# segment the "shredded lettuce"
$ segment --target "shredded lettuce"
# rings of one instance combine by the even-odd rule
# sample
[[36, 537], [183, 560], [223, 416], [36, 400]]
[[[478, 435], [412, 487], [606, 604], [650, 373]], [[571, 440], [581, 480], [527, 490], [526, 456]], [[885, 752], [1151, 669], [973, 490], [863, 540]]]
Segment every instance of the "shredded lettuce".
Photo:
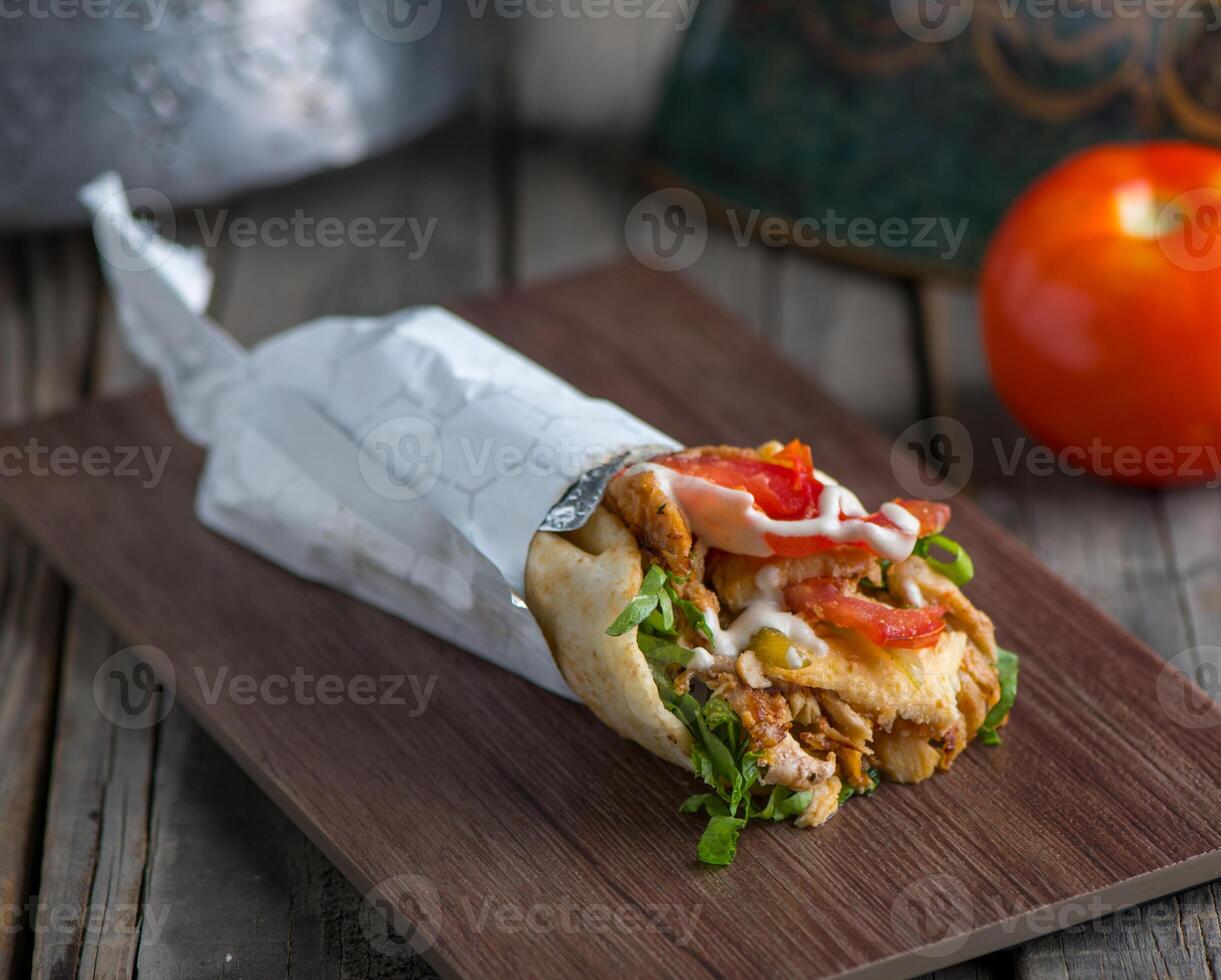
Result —
[[645, 576], [640, 591], [606, 631], [615, 637], [637, 627], [637, 643], [649, 664], [663, 703], [680, 719], [692, 736], [691, 760], [694, 771], [712, 791], [693, 795], [681, 804], [680, 813], [704, 813], [710, 818], [697, 847], [698, 860], [709, 865], [730, 865], [734, 859], [740, 834], [750, 819], [778, 821], [801, 814], [809, 806], [812, 792], [795, 792], [779, 785], [772, 788], [765, 804], [758, 807], [751, 794], [759, 779], [758, 754], [749, 750], [749, 739], [737, 714], [724, 699], [711, 695], [702, 703], [690, 693], [679, 693], [674, 686], [671, 670], [687, 665], [693, 651], [676, 642], [681, 630], [675, 613], [680, 613], [687, 624], [711, 640], [713, 635], [699, 608], [679, 596], [673, 586], [683, 581], [654, 564]]
[[978, 735], [983, 744], [993, 746], [1001, 744], [1001, 739], [997, 729], [1007, 717], [1015, 701], [1018, 683], [1019, 659], [1015, 653], [997, 648], [997, 665], [1001, 691], [999, 700], [989, 712], [979, 730]]
[[[963, 547], [956, 541], [940, 534], [935, 534], [919, 539], [913, 552], [924, 559], [929, 565], [960, 587], [971, 581], [974, 576], [974, 568], [972, 560]], [[933, 556], [932, 551], [933, 547], [952, 556], [952, 561], [943, 561]]]
[[682, 583], [684, 579], [674, 576], [658, 565], [653, 564], [647, 573], [638, 592], [606, 631], [608, 635], [615, 636], [623, 635], [632, 629], [644, 625], [655, 633], [672, 636], [678, 636], [674, 610], [680, 611], [691, 626], [711, 641], [713, 637], [711, 630], [702, 613], [694, 604], [678, 595], [673, 583]]

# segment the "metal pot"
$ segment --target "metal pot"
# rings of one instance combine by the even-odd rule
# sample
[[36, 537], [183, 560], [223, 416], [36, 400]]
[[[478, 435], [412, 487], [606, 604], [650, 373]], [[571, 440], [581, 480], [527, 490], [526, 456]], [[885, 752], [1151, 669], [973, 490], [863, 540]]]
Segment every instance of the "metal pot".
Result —
[[497, 16], [476, 16], [477, 5], [439, 0], [0, 0], [0, 226], [27, 227], [83, 223], [86, 214], [75, 198], [78, 187], [103, 170], [117, 169], [129, 188], [151, 188], [177, 207], [205, 203], [244, 189], [288, 180], [318, 170], [350, 163], [431, 127], [450, 112], [498, 59], [504, 24]]

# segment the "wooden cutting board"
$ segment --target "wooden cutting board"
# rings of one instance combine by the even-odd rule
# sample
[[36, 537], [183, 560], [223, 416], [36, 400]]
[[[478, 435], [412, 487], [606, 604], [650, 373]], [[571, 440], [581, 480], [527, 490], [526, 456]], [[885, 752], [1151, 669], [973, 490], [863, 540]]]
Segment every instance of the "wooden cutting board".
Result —
[[[0, 499], [129, 642], [157, 647], [166, 685], [295, 821], [441, 970], [470, 976], [677, 975], [899, 976], [925, 972], [1221, 875], [1221, 714], [1155, 655], [1036, 563], [1026, 549], [959, 497], [952, 532], [970, 549], [979, 572], [970, 593], [995, 619], [1002, 644], [1022, 653], [1021, 694], [1000, 748], [971, 747], [948, 772], [914, 788], [885, 785], [872, 799], [852, 801], [822, 830], [751, 826], [731, 869], [705, 869], [693, 859], [702, 821], [675, 812], [694, 782], [598, 725], [591, 714], [353, 599], [296, 578], [201, 527], [191, 509], [202, 455], [175, 434], [157, 392], [146, 392], [0, 433], [0, 446], [172, 448], [169, 465], [157, 488], [124, 476], [5, 476]], [[896, 495], [887, 441], [817, 391], [794, 367], [671, 277], [624, 264], [565, 281], [453, 306], [457, 311], [591, 394], [612, 399], [686, 443], [802, 438], [814, 446], [816, 461], [875, 503]], [[295, 675], [369, 677], [381, 696], [389, 678], [406, 676], [393, 705], [287, 698], [284, 704], [214, 692], [217, 680], [247, 674], [256, 682]], [[373, 915], [369, 934], [394, 944]]]

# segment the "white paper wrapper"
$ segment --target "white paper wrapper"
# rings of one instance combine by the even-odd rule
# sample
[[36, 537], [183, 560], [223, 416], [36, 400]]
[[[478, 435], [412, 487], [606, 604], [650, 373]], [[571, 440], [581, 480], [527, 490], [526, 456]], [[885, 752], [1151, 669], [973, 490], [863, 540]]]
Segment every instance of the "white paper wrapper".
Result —
[[132, 217], [118, 176], [108, 173], [81, 189], [81, 199], [95, 216], [94, 231], [127, 345], [158, 375], [178, 429], [209, 449], [195, 504], [201, 522], [296, 573], [364, 599], [558, 694], [573, 698], [522, 598], [527, 547], [549, 510], [583, 471], [628, 448], [649, 445], [677, 448], [676, 442], [609, 402], [590, 398], [445, 309], [415, 307], [378, 318], [329, 317], [292, 328], [247, 352], [204, 315], [212, 283], [202, 255], [158, 239]]

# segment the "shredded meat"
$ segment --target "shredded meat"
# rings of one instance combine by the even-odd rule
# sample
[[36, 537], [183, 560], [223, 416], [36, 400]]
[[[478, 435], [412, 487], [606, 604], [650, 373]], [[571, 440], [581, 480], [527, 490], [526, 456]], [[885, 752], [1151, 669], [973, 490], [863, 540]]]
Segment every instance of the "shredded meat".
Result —
[[787, 698], [781, 693], [773, 691], [762, 691], [743, 686], [739, 679], [733, 674], [722, 674], [713, 679], [711, 686], [716, 693], [727, 701], [732, 709], [738, 714], [751, 741], [751, 749], [757, 751], [771, 747], [779, 743], [787, 736], [792, 720]]
[[835, 774], [836, 766], [833, 757], [818, 759], [806, 752], [791, 735], [786, 734], [780, 742], [764, 750], [759, 762], [767, 767], [759, 781], [764, 784], [781, 785], [800, 791], [813, 789], [817, 783]]
[[763, 689], [772, 687], [772, 683], [765, 675], [763, 666], [753, 651], [747, 650], [741, 653], [737, 659], [735, 667], [738, 675], [747, 686], [753, 689]]
[[751, 749], [760, 753], [760, 765], [766, 768], [759, 780], [764, 784], [781, 785], [799, 791], [809, 789], [835, 772], [836, 766], [832, 756], [825, 759], [816, 758], [803, 749], [789, 732], [792, 722], [787, 696], [777, 691], [761, 691], [746, 687], [733, 675], [717, 676], [712, 683], [713, 690], [727, 701], [740, 718], [751, 742]]

